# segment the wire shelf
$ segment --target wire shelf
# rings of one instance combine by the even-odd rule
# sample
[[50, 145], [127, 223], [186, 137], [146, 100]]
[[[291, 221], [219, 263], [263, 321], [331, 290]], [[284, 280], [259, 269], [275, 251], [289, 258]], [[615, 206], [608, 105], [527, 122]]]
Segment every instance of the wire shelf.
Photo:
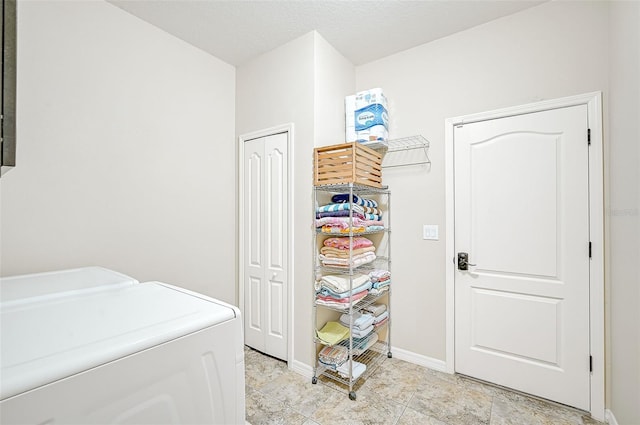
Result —
[[371, 375], [387, 356], [388, 348], [387, 344], [384, 342], [377, 342], [376, 344], [359, 356], [352, 356], [353, 360], [366, 365], [366, 371], [361, 375], [354, 379], [349, 377], [343, 377], [337, 372], [317, 361], [317, 376], [323, 376], [348, 387], [344, 389], [347, 390], [349, 385], [361, 380], [365, 380]]
[[368, 146], [377, 150], [384, 155], [382, 164], [382, 168], [389, 168], [403, 166], [426, 164], [431, 164], [428, 152], [430, 142], [421, 135], [418, 135], [401, 138], [388, 140], [386, 144], [379, 143], [374, 146]]
[[339, 236], [343, 237], [356, 236], [367, 235], [378, 234], [388, 232], [390, 232], [390, 228], [386, 228], [378, 230], [365, 231], [361, 232], [345, 233], [329, 232], [325, 232], [320, 228], [316, 228], [316, 233], [321, 235], [328, 236]]
[[[316, 336], [314, 338], [314, 343], [319, 344], [323, 346], [337, 346], [339, 345], [344, 346], [348, 349], [349, 345], [348, 344], [349, 338], [341, 341], [335, 344], [329, 344]], [[376, 328], [368, 334], [367, 334], [365, 338], [370, 337], [374, 333], [376, 333], [383, 329], [387, 327], [389, 323], [389, 318], [386, 322]], [[353, 350], [360, 350], [366, 345], [366, 341], [362, 343], [353, 343]], [[375, 344], [382, 343], [386, 343], [383, 341], [379, 341]], [[358, 306], [358, 310], [363, 309]], [[369, 347], [368, 350], [374, 347]], [[356, 356], [354, 353], [354, 357]]]
[[326, 185], [315, 186], [315, 190], [319, 191], [335, 193], [348, 193], [352, 189], [354, 194], [385, 194], [389, 193], [388, 186], [383, 186], [380, 188], [358, 184], [352, 183], [346, 183], [348, 184]]
[[316, 272], [323, 272], [323, 274], [329, 273], [334, 274], [348, 275], [359, 274], [364, 274], [373, 270], [383, 268], [388, 268], [390, 261], [389, 257], [382, 256], [378, 256], [372, 262], [355, 267], [338, 267], [326, 266], [319, 264], [316, 268]]
[[343, 307], [327, 305], [320, 303], [315, 302], [315, 306], [324, 308], [342, 313], [347, 313], [351, 310], [352, 311], [357, 311], [365, 308], [374, 303], [379, 299], [390, 292], [390, 289], [385, 290], [378, 294], [369, 294], [354, 303], [347, 304]]

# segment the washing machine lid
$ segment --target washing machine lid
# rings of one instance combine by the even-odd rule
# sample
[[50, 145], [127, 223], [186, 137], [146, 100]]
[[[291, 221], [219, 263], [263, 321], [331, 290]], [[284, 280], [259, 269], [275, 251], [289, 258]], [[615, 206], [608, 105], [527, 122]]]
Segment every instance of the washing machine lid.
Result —
[[[75, 294], [58, 297], [54, 294], [0, 303], [1, 317], [1, 368], [0, 399], [5, 399], [155, 346], [194, 332], [235, 319], [237, 309], [225, 303], [157, 281], [132, 285], [113, 285], [107, 289], [91, 292], [81, 291]], [[229, 341], [218, 341], [223, 345]]]
[[101, 267], [88, 267], [7, 277], [0, 278], [0, 302], [7, 302], [42, 296], [57, 296], [74, 295], [79, 291], [96, 291], [114, 285], [130, 285], [139, 283], [136, 279], [118, 272]]

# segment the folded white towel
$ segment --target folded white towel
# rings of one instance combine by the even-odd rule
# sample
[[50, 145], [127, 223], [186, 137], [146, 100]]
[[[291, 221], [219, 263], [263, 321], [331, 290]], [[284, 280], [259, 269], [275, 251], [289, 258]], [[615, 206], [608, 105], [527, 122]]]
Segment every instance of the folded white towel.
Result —
[[385, 312], [387, 310], [387, 306], [384, 304], [371, 304], [362, 310], [366, 312], [375, 315], [373, 316], [378, 316]]
[[386, 278], [390, 278], [391, 274], [388, 270], [378, 269], [377, 269], [370, 272], [369, 275], [372, 281], [377, 281], [382, 280]]
[[350, 263], [348, 258], [343, 259], [339, 258], [332, 257], [328, 257], [322, 254], [318, 256], [324, 266], [329, 266], [345, 268], [350, 267], [358, 267], [364, 264], [370, 263], [376, 259], [376, 256], [374, 252], [368, 252], [366, 253], [357, 255], [352, 257], [351, 261]]
[[340, 275], [327, 275], [322, 277], [316, 284], [316, 290], [319, 290], [323, 286], [336, 293], [342, 293], [350, 290], [350, 284], [352, 288], [356, 288], [366, 283], [370, 278], [366, 275], [358, 274], [353, 276], [352, 277], [352, 284], [349, 277], [350, 276]]
[[374, 326], [370, 325], [369, 327], [363, 329], [353, 328], [351, 330], [351, 335], [355, 338], [361, 338], [366, 336], [371, 332], [374, 330]]
[[[366, 370], [366, 365], [362, 363], [356, 361], [352, 361], [352, 379], [356, 379], [360, 377]], [[349, 363], [348, 361], [337, 368], [338, 373], [344, 378], [349, 379]]]
[[377, 324], [389, 317], [389, 315], [388, 311], [386, 311], [384, 312], [378, 316], [375, 317], [373, 323], [376, 324]]

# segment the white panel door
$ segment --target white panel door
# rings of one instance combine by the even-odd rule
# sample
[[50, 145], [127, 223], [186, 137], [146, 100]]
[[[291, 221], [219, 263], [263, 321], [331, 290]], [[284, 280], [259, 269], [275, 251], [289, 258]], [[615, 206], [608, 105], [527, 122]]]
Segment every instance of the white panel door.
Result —
[[244, 233], [244, 253], [243, 257], [245, 305], [243, 311], [244, 316], [245, 340], [246, 344], [260, 350], [264, 350], [264, 288], [265, 262], [264, 258], [263, 227], [262, 213], [264, 206], [263, 170], [265, 161], [264, 154], [264, 142], [261, 138], [245, 142], [244, 150], [244, 211], [243, 223]]
[[286, 223], [288, 219], [287, 192], [288, 188], [287, 175], [287, 134], [282, 133], [265, 138], [266, 167], [265, 172], [266, 191], [265, 208], [265, 238], [267, 298], [266, 318], [267, 332], [265, 343], [265, 352], [278, 358], [287, 360], [287, 275], [286, 271], [287, 245], [288, 236]]
[[246, 141], [244, 147], [244, 219], [244, 278], [245, 304], [244, 308], [245, 320], [245, 344], [278, 358], [287, 360], [287, 317], [288, 313], [287, 294], [288, 279], [287, 274], [287, 222], [288, 218], [287, 195], [288, 186], [287, 175], [287, 133], [283, 133]]
[[587, 410], [590, 406], [589, 321], [589, 227], [587, 113], [586, 105], [581, 105], [461, 125], [454, 130], [455, 180], [455, 251], [468, 253], [468, 271], [457, 268], [455, 279], [455, 368], [457, 372]]

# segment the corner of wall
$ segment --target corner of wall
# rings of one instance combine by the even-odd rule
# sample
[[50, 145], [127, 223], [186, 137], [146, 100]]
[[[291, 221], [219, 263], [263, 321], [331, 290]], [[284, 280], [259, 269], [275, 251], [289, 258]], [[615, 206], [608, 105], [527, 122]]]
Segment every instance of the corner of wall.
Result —
[[340, 143], [344, 142], [345, 119], [344, 110], [344, 98], [355, 91], [355, 66], [318, 33], [314, 31], [314, 146], [322, 146]]

